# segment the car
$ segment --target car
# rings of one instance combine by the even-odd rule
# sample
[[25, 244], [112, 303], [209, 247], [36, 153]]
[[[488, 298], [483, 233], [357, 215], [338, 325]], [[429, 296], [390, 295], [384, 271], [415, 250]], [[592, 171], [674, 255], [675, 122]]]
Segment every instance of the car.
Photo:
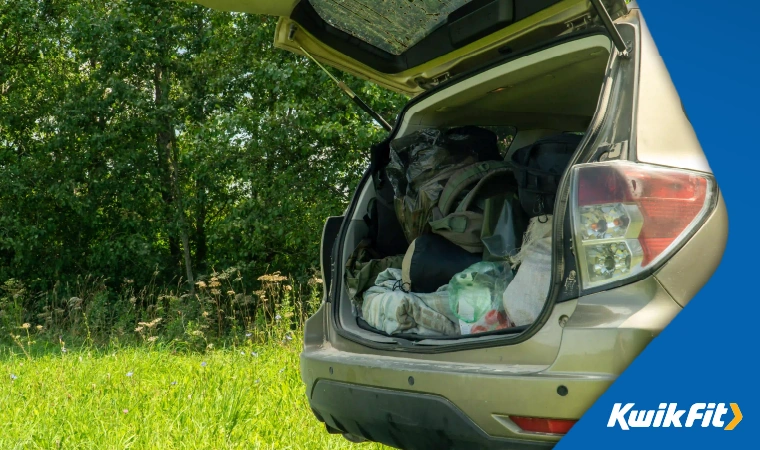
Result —
[[[372, 441], [403, 449], [484, 448], [525, 449], [553, 446], [705, 284], [721, 261], [727, 239], [728, 219], [722, 195], [637, 2], [620, 0], [384, 0], [194, 0], [212, 8], [279, 16], [274, 45], [411, 97], [391, 127], [388, 139], [374, 147], [372, 161], [343, 216], [327, 218], [322, 235], [321, 252], [324, 301], [305, 325], [301, 372], [311, 410], [329, 433], [339, 433], [353, 442]], [[551, 259], [548, 292], [533, 323], [489, 332], [446, 337], [381, 332], [361, 322], [346, 287], [345, 264], [369, 230], [364, 217], [377, 193], [374, 176], [388, 158], [392, 141], [429, 128], [445, 129], [472, 125], [495, 130], [508, 160], [516, 150], [558, 133], [574, 133], [581, 140], [558, 184], [551, 220]], [[612, 212], [625, 219], [617, 231], [601, 232], [592, 218]]]

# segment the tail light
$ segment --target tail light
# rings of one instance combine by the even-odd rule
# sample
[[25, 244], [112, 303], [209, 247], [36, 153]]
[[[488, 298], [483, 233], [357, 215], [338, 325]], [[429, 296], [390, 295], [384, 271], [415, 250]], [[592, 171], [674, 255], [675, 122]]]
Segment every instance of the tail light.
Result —
[[533, 433], [554, 434], [566, 434], [577, 421], [575, 420], [538, 418], [530, 417], [511, 416], [509, 417], [521, 430]]
[[574, 244], [577, 254], [583, 289], [588, 289], [630, 278], [656, 265], [671, 254], [702, 221], [709, 211], [713, 200], [714, 182], [709, 175], [683, 170], [657, 167], [627, 162], [610, 162], [579, 165], [573, 168], [573, 200], [572, 209]]

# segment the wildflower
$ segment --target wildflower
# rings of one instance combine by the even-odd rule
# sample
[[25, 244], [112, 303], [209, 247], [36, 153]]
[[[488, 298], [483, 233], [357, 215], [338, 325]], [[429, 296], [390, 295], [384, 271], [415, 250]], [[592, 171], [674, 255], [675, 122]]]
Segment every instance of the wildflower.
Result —
[[285, 339], [289, 341], [293, 339], [292, 335], [288, 334], [285, 337]]
[[128, 409], [124, 409], [122, 412], [125, 414], [129, 413], [128, 412]]
[[211, 291], [210, 291], [212, 295], [217, 296], [221, 294], [221, 291], [217, 289], [213, 288], [215, 289], [211, 289]]
[[260, 281], [275, 282], [275, 283], [283, 281], [288, 280], [288, 277], [284, 276], [281, 275], [279, 271], [270, 275], [268, 274], [259, 277], [258, 280]]
[[216, 277], [215, 277], [213, 278], [212, 278], [208, 286], [213, 288], [221, 286], [221, 285]]
[[40, 331], [43, 329], [43, 326], [41, 325], [37, 325], [36, 328], [39, 332]]
[[139, 326], [135, 328], [135, 332], [140, 332], [144, 329], [143, 326]]
[[194, 330], [191, 334], [191, 335], [196, 336], [202, 336], [203, 334], [203, 332], [199, 330]]
[[240, 354], [243, 356], [245, 356], [245, 352], [241, 351]]
[[282, 317], [278, 314], [275, 316], [275, 320], [279, 321], [279, 319], [280, 321]]
[[142, 330], [143, 325], [144, 326], [150, 328], [152, 328], [162, 321], [162, 318], [159, 317], [149, 322], [139, 322], [138, 324]]
[[61, 347], [61, 349], [62, 353], [66, 353], [68, 351], [67, 348], [63, 347]]
[[199, 281], [195, 284], [201, 289], [203, 289], [207, 287], [206, 283], [203, 281]]
[[283, 368], [279, 370], [279, 373], [283, 373], [285, 369]]
[[258, 380], [255, 380], [255, 384], [258, 384], [260, 381], [260, 379], [256, 379]]
[[292, 291], [293, 287], [289, 285], [285, 285], [284, 288], [287, 291]]
[[212, 349], [214, 348], [214, 344], [213, 343], [209, 343], [207, 346], [208, 349]]
[[154, 342], [159, 338], [156, 336], [152, 336], [147, 339], [150, 342]]
[[171, 384], [173, 386], [177, 384], [177, 381], [172, 381]]
[[209, 315], [210, 314], [206, 311], [203, 311], [202, 316], [204, 317], [208, 317]]
[[128, 377], [132, 377], [133, 373], [134, 372], [129, 372], [125, 375]]
[[30, 327], [32, 326], [28, 323], [23, 323], [21, 327], [21, 328], [26, 329], [32, 328]]
[[11, 373], [10, 376], [11, 381], [13, 381], [17, 379], [17, 376]]
[[233, 296], [235, 295], [235, 292], [232, 290], [228, 290], [227, 293], [228, 295]]
[[255, 352], [251, 352], [251, 356], [256, 357], [259, 355]]
[[246, 332], [245, 337], [251, 337], [252, 335], [252, 333], [247, 333]]
[[204, 361], [200, 363], [201, 367], [206, 367], [207, 365], [208, 364]]

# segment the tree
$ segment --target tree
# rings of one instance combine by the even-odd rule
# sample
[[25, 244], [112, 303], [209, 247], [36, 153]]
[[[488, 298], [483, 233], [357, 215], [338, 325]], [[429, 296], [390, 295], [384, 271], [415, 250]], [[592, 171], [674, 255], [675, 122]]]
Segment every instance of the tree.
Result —
[[[126, 278], [143, 284], [155, 277], [163, 284], [181, 277], [190, 282], [213, 268], [236, 266], [250, 276], [274, 269], [301, 275], [317, 264], [321, 226], [326, 216], [340, 214], [367, 164], [368, 148], [386, 134], [334, 88], [327, 76], [306, 59], [271, 48], [275, 19], [252, 15], [218, 12], [182, 2], [151, 0], [96, 1], [92, 0], [0, 0], [0, 23], [4, 32], [0, 52], [0, 279], [37, 280], [38, 289], [84, 274], [107, 277], [115, 284]], [[345, 80], [374, 108], [389, 117], [399, 109], [404, 99], [348, 76]]]

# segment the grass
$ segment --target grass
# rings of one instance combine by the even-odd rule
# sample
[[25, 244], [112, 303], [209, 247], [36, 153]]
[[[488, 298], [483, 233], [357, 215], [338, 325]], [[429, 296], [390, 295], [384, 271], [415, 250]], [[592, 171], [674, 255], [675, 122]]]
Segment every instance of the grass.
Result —
[[[77, 449], [317, 449], [321, 448], [338, 449], [356, 447], [339, 436], [329, 435], [310, 412], [298, 370], [301, 337], [296, 333], [292, 340], [273, 340], [259, 345], [248, 339], [239, 345], [193, 353], [178, 352], [158, 342], [130, 347], [113, 344], [99, 349], [88, 347], [63, 351], [55, 345], [37, 351], [20, 346], [0, 348], [0, 421], [3, 425], [0, 440], [0, 449], [34, 448]], [[360, 444], [362, 449], [379, 449], [384, 447], [374, 444]]]

